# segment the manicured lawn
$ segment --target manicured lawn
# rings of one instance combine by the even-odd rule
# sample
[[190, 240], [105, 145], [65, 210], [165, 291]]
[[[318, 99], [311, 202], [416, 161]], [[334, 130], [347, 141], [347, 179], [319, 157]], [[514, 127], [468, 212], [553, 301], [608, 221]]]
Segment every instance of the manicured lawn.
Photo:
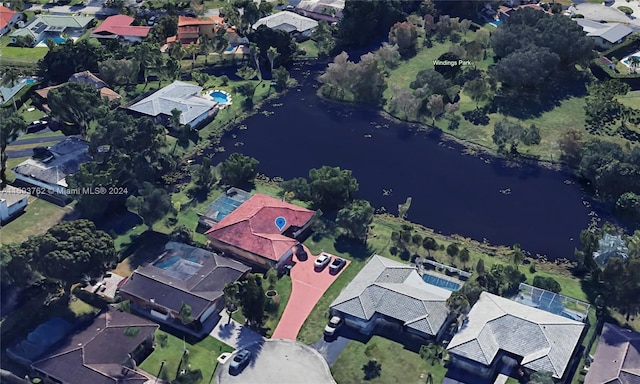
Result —
[[[27, 123], [37, 120], [45, 116], [45, 113], [38, 109], [33, 106], [31, 100], [27, 99], [23, 104], [21, 108], [19, 108], [19, 112], [23, 117]], [[26, 111], [30, 108], [36, 108], [32, 111]], [[57, 135], [61, 133], [56, 133]]]
[[[166, 380], [174, 380], [178, 371], [182, 356], [184, 346], [189, 351], [188, 356], [188, 363], [192, 370], [200, 369], [203, 378], [202, 383], [211, 383], [212, 377], [217, 364], [216, 359], [221, 353], [228, 352], [232, 352], [233, 348], [209, 336], [199, 342], [192, 344], [165, 332], [161, 331], [156, 331], [156, 349], [140, 365], [141, 369], [153, 375], [158, 375], [162, 361], [166, 362], [159, 377]], [[166, 345], [161, 346], [159, 340], [159, 335], [166, 335], [167, 340]]]
[[318, 56], [318, 49], [314, 41], [309, 39], [301, 43], [297, 44], [299, 50], [303, 50], [307, 53], [306, 54], [297, 56], [300, 58], [317, 58]]
[[30, 236], [42, 234], [54, 225], [58, 223], [69, 210], [43, 200], [33, 197], [29, 197], [29, 203], [25, 210], [25, 213], [0, 228], [0, 244], [7, 244], [25, 241]]
[[[266, 313], [267, 315], [264, 325], [267, 329], [266, 336], [269, 338], [277, 326], [287, 304], [292, 290], [292, 284], [290, 276], [285, 275], [277, 281], [275, 290], [278, 292], [280, 303], [277, 310], [272, 313]], [[266, 293], [268, 287], [267, 281], [263, 279], [263, 287]]]
[[25, 66], [35, 66], [38, 60], [44, 57], [49, 50], [45, 47], [26, 48], [11, 46], [7, 46], [10, 42], [10, 37], [5, 35], [0, 38], [0, 48], [2, 51], [2, 65]]
[[[432, 365], [420, 357], [417, 353], [404, 349], [403, 345], [378, 336], [373, 336], [366, 344], [356, 341], [351, 341], [336, 361], [331, 368], [332, 375], [338, 384], [372, 383], [391, 384], [420, 384], [425, 383], [427, 374], [431, 373], [434, 384], [442, 382], [447, 369], [441, 365]], [[381, 375], [371, 380], [364, 380], [363, 365], [374, 357], [381, 365]]]
[[23, 145], [18, 144], [9, 146], [8, 149], [16, 151], [21, 150], [31, 149], [35, 147], [43, 147], [52, 146], [58, 143], [59, 141], [57, 140], [55, 141], [43, 142], [39, 143], [21, 144]]

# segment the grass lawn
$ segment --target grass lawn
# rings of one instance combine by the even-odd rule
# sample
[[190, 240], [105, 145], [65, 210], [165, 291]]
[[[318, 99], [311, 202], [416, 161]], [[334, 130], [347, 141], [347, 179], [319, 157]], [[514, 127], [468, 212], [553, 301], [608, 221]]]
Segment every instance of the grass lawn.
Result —
[[[45, 113], [32, 105], [31, 99], [27, 99], [19, 109], [18, 111], [23, 117], [27, 123], [37, 120], [45, 116]], [[27, 111], [31, 108], [36, 108], [32, 111]], [[56, 133], [54, 134], [58, 135], [61, 133]]]
[[[427, 374], [432, 373], [433, 383], [441, 383], [447, 370], [443, 365], [432, 365], [420, 357], [417, 353], [404, 349], [403, 345], [378, 336], [373, 336], [366, 344], [356, 341], [351, 341], [335, 362], [331, 368], [332, 375], [338, 384], [370, 383], [399, 384], [425, 384]], [[381, 365], [381, 375], [371, 380], [365, 381], [362, 368], [371, 358], [375, 358]]]
[[[292, 284], [290, 276], [285, 275], [277, 281], [275, 289], [278, 293], [280, 303], [276, 311], [272, 313], [266, 312], [267, 316], [264, 325], [267, 329], [266, 336], [270, 337], [277, 326], [285, 309], [292, 291]], [[263, 279], [263, 287], [266, 293], [268, 287], [268, 282]]]
[[29, 236], [43, 234], [51, 227], [59, 222], [68, 210], [64, 208], [38, 198], [31, 196], [29, 199], [29, 203], [25, 210], [25, 213], [0, 228], [0, 244], [7, 244], [25, 241]]
[[11, 46], [7, 46], [10, 42], [10, 37], [5, 35], [0, 38], [0, 48], [2, 51], [2, 64], [8, 66], [35, 66], [38, 60], [44, 57], [49, 50], [45, 47], [26, 48]]
[[[203, 378], [202, 383], [210, 383], [217, 364], [216, 359], [221, 353], [228, 352], [232, 352], [233, 348], [209, 336], [202, 340], [194, 344], [184, 342], [180, 339], [172, 335], [162, 331], [156, 331], [156, 349], [140, 365], [141, 369], [153, 375], [158, 375], [162, 361], [166, 362], [160, 375], [160, 378], [172, 381], [175, 379], [181, 361], [184, 345], [189, 350], [188, 359], [188, 363], [192, 370], [200, 369]], [[160, 346], [159, 337], [164, 337], [160, 335], [166, 335], [167, 340], [164, 346]]]
[[309, 39], [301, 43], [297, 43], [298, 49], [300, 50], [304, 50], [306, 53], [303, 55], [299, 55], [296, 57], [303, 58], [317, 58], [318, 56], [318, 49], [314, 41]]
[[55, 141], [51, 141], [38, 143], [22, 144], [22, 145], [18, 144], [9, 146], [8, 149], [16, 151], [21, 150], [31, 149], [35, 147], [43, 147], [52, 146], [58, 143], [60, 141], [56, 140]]

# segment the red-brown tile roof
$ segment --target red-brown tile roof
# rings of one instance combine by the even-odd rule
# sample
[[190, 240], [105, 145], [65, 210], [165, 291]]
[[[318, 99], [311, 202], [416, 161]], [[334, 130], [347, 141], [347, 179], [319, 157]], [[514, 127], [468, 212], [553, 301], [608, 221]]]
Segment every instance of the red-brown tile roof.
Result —
[[181, 16], [179, 16], [178, 19], [178, 27], [188, 26], [201, 25], [213, 25], [217, 23], [213, 19], [209, 17], [197, 18]]
[[[208, 237], [275, 261], [279, 260], [286, 252], [299, 242], [281, 234], [290, 227], [304, 227], [313, 216], [315, 212], [262, 194], [256, 194], [223, 219], [215, 226], [206, 233]], [[280, 216], [286, 218], [286, 226], [280, 230], [275, 226], [275, 219]]]
[[140, 26], [131, 26], [135, 18], [125, 15], [115, 15], [109, 17], [99, 26], [93, 31], [93, 35], [101, 32], [105, 32], [120, 36], [125, 36], [146, 37], [152, 27]]
[[10, 9], [0, 5], [0, 29], [5, 28], [11, 21], [16, 12]]

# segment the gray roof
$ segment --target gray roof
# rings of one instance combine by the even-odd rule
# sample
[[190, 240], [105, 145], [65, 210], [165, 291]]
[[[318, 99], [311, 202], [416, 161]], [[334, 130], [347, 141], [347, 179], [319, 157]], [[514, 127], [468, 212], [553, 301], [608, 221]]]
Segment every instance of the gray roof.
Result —
[[317, 27], [318, 23], [317, 21], [300, 15], [293, 12], [283, 11], [259, 19], [253, 26], [253, 29], [257, 29], [260, 25], [265, 25], [270, 28], [276, 29], [284, 24], [290, 25], [282, 30], [289, 32], [292, 31], [304, 32]]
[[213, 302], [223, 296], [223, 290], [226, 284], [236, 281], [251, 268], [238, 262], [203, 249], [176, 242], [168, 242], [165, 246], [165, 251], [152, 263], [142, 268], [137, 269], [120, 289], [120, 291], [148, 301], [153, 299], [157, 304], [178, 312], [184, 302], [191, 307], [194, 318], [198, 318], [209, 306]]
[[36, 37], [45, 31], [57, 33], [63, 33], [67, 28], [80, 29], [85, 29], [90, 22], [95, 18], [91, 16], [52, 15], [37, 15], [32, 19], [22, 28], [15, 30], [10, 36], [15, 37], [23, 35], [30, 35]]
[[67, 184], [65, 178], [69, 175], [77, 172], [81, 164], [91, 160], [87, 152], [89, 147], [89, 143], [76, 137], [69, 137], [48, 149], [53, 154], [52, 158], [42, 160], [28, 159], [16, 166], [13, 170], [16, 174], [20, 174], [49, 184], [67, 188]]
[[6, 185], [4, 189], [0, 189], [0, 202], [5, 200], [7, 207], [12, 207], [11, 206], [25, 198], [29, 198], [27, 197], [31, 195], [29, 193], [22, 189], [17, 188], [10, 185]]
[[448, 316], [446, 301], [450, 295], [451, 291], [425, 283], [414, 267], [391, 260], [375, 254], [346, 288], [339, 295], [331, 305], [331, 309], [365, 320], [370, 320], [376, 313], [402, 321], [406, 327], [431, 335], [436, 335]]
[[594, 359], [585, 378], [584, 384], [635, 384], [640, 383], [640, 333], [625, 329], [609, 323], [605, 323], [603, 327], [597, 347]]
[[606, 265], [611, 257], [616, 257], [624, 259], [628, 258], [628, 248], [625, 242], [620, 235], [613, 235], [606, 233], [599, 241], [599, 247], [597, 251], [593, 253], [594, 260], [601, 266], [606, 266]]
[[633, 30], [625, 25], [616, 23], [601, 23], [585, 19], [574, 19], [583, 29], [587, 34], [587, 36], [594, 37], [599, 37], [612, 43], [614, 43], [631, 34]]
[[491, 365], [500, 350], [522, 357], [521, 365], [534, 371], [551, 371], [556, 379], [562, 378], [573, 353], [580, 339], [584, 327], [583, 323], [572, 320], [515, 302], [483, 291], [479, 300], [472, 308], [462, 328], [452, 339], [447, 348], [449, 353], [458, 355], [486, 366]]
[[345, 4], [345, 0], [301, 0], [296, 7], [296, 9], [306, 11], [323, 14], [331, 14], [332, 10], [335, 12], [337, 17], [340, 17], [344, 8]]
[[218, 103], [201, 97], [200, 93], [204, 88], [194, 85], [179, 81], [174, 81], [173, 83], [159, 90], [146, 98], [135, 103], [126, 109], [154, 117], [162, 114], [170, 117], [172, 109], [177, 109], [181, 111], [180, 124], [189, 124], [195, 119], [213, 108]]
[[[132, 352], [158, 329], [158, 325], [152, 322], [125, 312], [121, 312], [110, 307], [107, 311], [102, 313], [91, 323], [80, 329], [55, 350], [48, 354], [42, 359], [32, 364], [34, 368], [67, 383], [116, 384], [143, 384], [148, 381], [147, 377], [131, 370], [123, 370], [122, 365], [128, 359], [127, 355]], [[137, 328], [135, 332], [126, 332], [130, 328]]]

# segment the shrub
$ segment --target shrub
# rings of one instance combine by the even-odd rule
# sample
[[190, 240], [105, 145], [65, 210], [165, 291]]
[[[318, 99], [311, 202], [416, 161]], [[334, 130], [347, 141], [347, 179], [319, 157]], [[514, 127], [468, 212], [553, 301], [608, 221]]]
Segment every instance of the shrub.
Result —
[[535, 274], [537, 272], [536, 269], [535, 264], [531, 263], [529, 267], [529, 271], [531, 274]]
[[550, 277], [535, 276], [533, 280], [533, 286], [550, 291], [555, 293], [559, 293], [561, 291], [561, 287], [559, 283], [554, 279]]
[[629, 7], [623, 6], [619, 6], [618, 9], [619, 10], [624, 13], [628, 16], [632, 14], [633, 14], [634, 10]]
[[229, 81], [229, 80], [228, 76], [224, 75], [220, 77], [221, 82], [222, 86], [227, 86]]
[[584, 18], [584, 15], [580, 14], [575, 14], [570, 17], [572, 18]]

